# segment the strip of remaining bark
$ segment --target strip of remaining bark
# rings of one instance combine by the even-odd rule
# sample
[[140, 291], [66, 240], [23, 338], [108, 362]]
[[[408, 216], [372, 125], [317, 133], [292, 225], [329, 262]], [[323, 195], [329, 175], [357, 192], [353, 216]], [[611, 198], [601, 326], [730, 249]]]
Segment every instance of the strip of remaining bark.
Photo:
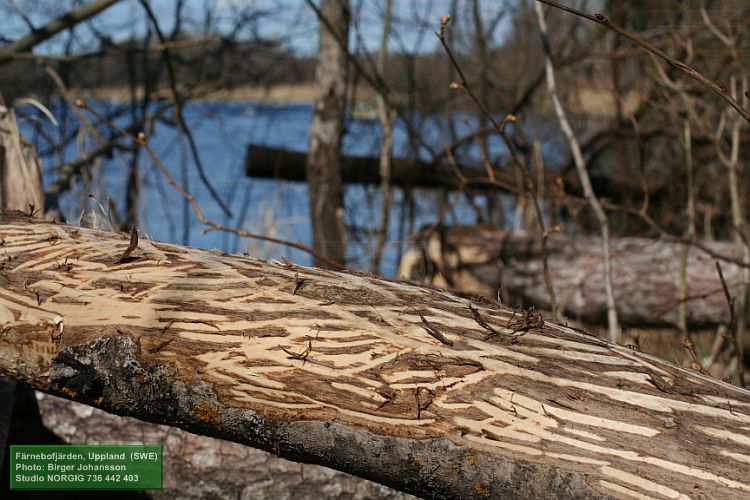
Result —
[[[203, 500], [207, 498], [233, 498], [291, 500], [300, 498], [321, 499], [344, 498], [354, 500], [416, 500], [413, 497], [368, 481], [315, 465], [293, 463], [260, 450], [238, 444], [197, 435], [166, 426], [152, 424], [131, 418], [113, 415], [88, 406], [29, 390], [17, 395], [16, 409], [13, 415], [12, 444], [137, 444], [144, 443], [164, 445], [164, 490], [141, 492], [107, 493], [106, 500]], [[0, 471], [0, 488], [7, 492], [9, 466]]]
[[[478, 226], [456, 226], [434, 234], [426, 241], [420, 241], [404, 256], [399, 276], [466, 293], [495, 298], [500, 290], [509, 304], [549, 308], [549, 300], [542, 275], [543, 265], [540, 236], [529, 232], [510, 232]], [[617, 238], [612, 240], [612, 256], [614, 276], [618, 286], [615, 291], [621, 322], [632, 326], [675, 326], [679, 324], [681, 243], [641, 238]], [[549, 265], [561, 313], [591, 323], [604, 323], [606, 319], [606, 302], [602, 293], [601, 244], [599, 239], [574, 237], [563, 234], [549, 235]], [[729, 322], [721, 282], [715, 270], [715, 259], [695, 248], [690, 254], [686, 267], [686, 322], [688, 327], [712, 327]], [[732, 255], [733, 245], [729, 242], [705, 242], [706, 247], [723, 255]], [[730, 287], [738, 281], [738, 267], [730, 263], [723, 263]]]
[[[595, 498], [637, 496], [734, 498], [750, 495], [750, 393], [637, 352], [558, 326], [535, 321], [519, 328], [519, 314], [470, 302], [444, 293], [370, 278], [141, 240], [129, 263], [116, 263], [128, 245], [128, 237], [32, 220], [15, 213], [0, 217], [3, 262], [0, 268], [0, 373], [27, 381], [35, 387], [118, 413], [255, 446], [295, 460], [320, 463], [423, 496], [439, 498]], [[452, 344], [446, 344], [425, 331], [423, 318]]]

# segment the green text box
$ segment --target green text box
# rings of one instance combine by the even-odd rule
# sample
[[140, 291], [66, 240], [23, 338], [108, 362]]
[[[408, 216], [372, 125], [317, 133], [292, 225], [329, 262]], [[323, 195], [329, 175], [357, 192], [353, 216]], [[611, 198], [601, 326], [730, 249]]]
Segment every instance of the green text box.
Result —
[[162, 489], [163, 453], [163, 445], [11, 445], [10, 456], [10, 489], [27, 490], [153, 489]]

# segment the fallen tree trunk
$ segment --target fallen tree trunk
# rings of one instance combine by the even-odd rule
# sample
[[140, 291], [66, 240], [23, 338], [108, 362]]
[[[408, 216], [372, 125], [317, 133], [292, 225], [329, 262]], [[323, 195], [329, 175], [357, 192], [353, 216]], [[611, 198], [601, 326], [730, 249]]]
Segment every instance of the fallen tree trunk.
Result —
[[537, 316], [474, 303], [440, 292], [376, 279], [145, 241], [130, 246], [127, 237], [33, 220], [16, 213], [0, 215], [3, 262], [0, 268], [0, 373], [42, 389], [113, 412], [254, 446], [296, 460], [322, 464], [429, 498], [542, 498], [681, 497], [733, 498], [750, 495], [750, 392], [543, 320]]
[[[543, 257], [539, 235], [531, 232], [511, 232], [476, 226], [457, 226], [437, 231], [425, 240], [418, 241], [402, 260], [398, 274], [403, 277], [462, 292], [494, 298], [500, 293], [507, 304], [550, 308], [549, 297], [543, 278]], [[613, 281], [617, 307], [621, 322], [631, 326], [674, 326], [678, 325], [680, 243], [641, 238], [617, 238], [612, 240]], [[593, 324], [606, 322], [601, 246], [597, 238], [581, 238], [558, 233], [550, 235], [548, 240], [550, 273], [560, 311], [571, 317]], [[714, 327], [730, 320], [722, 285], [715, 266], [716, 258], [697, 248], [692, 248], [687, 267], [687, 322], [690, 327]], [[717, 254], [734, 257], [733, 243], [711, 242], [704, 245]], [[723, 271], [731, 290], [736, 287], [738, 266], [728, 262], [722, 262]]]

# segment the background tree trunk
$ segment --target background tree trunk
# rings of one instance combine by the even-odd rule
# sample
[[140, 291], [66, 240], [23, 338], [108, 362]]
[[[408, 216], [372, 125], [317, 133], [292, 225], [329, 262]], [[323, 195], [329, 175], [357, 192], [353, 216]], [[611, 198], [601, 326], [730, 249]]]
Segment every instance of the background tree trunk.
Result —
[[44, 213], [44, 193], [42, 187], [42, 172], [40, 160], [34, 148], [23, 140], [20, 134], [14, 117], [10, 109], [0, 105], [0, 209], [29, 211], [31, 206], [40, 213]]
[[[309, 135], [309, 145], [306, 165], [314, 250], [334, 262], [344, 263], [344, 215], [340, 152], [346, 103], [347, 77], [347, 55], [338, 40], [348, 41], [350, 9], [348, 0], [322, 0], [320, 4], [321, 20], [319, 27], [319, 51], [316, 72], [316, 95]], [[323, 262], [316, 261], [316, 265], [323, 266]]]
[[[391, 206], [391, 182], [393, 166], [393, 125], [395, 114], [383, 94], [378, 94], [376, 99], [378, 115], [381, 128], [379, 163], [379, 173], [381, 181], [381, 196], [380, 219], [376, 241], [370, 265], [370, 272], [374, 274], [380, 274], [380, 266], [389, 231], [389, 217]], [[384, 77], [388, 58], [388, 39], [390, 35], [392, 16], [392, 0], [385, 0], [385, 6], [383, 18], [383, 26], [376, 64], [377, 72]]]
[[258, 447], [291, 459], [323, 464], [429, 498], [596, 498], [644, 496], [735, 498], [750, 495], [750, 392], [564, 327], [544, 323], [538, 315], [472, 303], [449, 294], [371, 278], [144, 241], [134, 246], [123, 236], [32, 220], [17, 213], [0, 216], [3, 261], [0, 270], [0, 373], [102, 409]]

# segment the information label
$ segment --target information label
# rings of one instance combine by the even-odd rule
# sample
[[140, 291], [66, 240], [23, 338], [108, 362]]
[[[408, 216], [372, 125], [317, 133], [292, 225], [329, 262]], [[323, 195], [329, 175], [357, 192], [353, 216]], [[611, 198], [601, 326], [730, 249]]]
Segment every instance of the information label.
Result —
[[10, 489], [31, 490], [154, 489], [162, 489], [163, 453], [162, 445], [11, 445], [10, 450]]

